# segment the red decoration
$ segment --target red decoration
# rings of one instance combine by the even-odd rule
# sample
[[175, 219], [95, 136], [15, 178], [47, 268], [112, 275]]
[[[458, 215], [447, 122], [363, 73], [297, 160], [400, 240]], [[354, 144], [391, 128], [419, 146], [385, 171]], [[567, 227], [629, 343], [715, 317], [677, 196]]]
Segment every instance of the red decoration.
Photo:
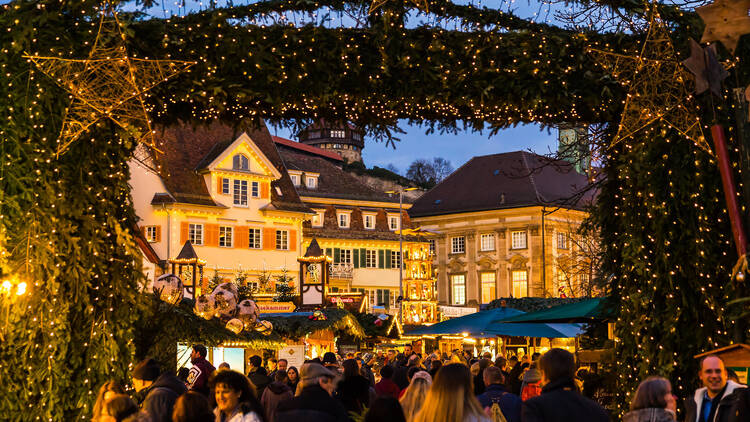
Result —
[[718, 159], [718, 164], [721, 176], [725, 199], [730, 219], [733, 234], [738, 256], [743, 257], [746, 253], [747, 238], [745, 234], [737, 201], [737, 196], [726, 145], [726, 140], [723, 126], [717, 124], [712, 126], [711, 131], [714, 142], [714, 150]]

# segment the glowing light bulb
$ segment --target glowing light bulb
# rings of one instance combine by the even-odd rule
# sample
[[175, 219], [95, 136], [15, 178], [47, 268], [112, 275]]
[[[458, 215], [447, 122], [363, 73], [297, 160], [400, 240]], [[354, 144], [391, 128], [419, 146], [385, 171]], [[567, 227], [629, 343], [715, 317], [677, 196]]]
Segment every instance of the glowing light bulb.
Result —
[[26, 293], [27, 288], [27, 284], [26, 282], [22, 282], [17, 285], [16, 295], [20, 296]]
[[11, 282], [8, 280], [4, 280], [2, 284], [2, 288], [4, 290], [2, 291], [9, 292], [12, 286]]

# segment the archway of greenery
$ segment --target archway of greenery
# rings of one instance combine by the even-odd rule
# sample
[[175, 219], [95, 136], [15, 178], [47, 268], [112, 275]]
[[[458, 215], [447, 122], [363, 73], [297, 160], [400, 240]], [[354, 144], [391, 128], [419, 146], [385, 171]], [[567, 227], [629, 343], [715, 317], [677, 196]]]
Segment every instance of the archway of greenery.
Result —
[[[398, 119], [426, 125], [429, 130], [496, 129], [530, 121], [550, 126], [561, 122], [617, 124], [625, 92], [616, 81], [593, 62], [588, 47], [634, 52], [643, 38], [645, 5], [640, 0], [560, 1], [578, 11], [567, 25], [557, 26], [521, 18], [506, 10], [428, 0], [429, 12], [420, 12], [413, 3], [393, 0], [369, 15], [370, 4], [359, 1], [274, 0], [245, 6], [216, 7], [167, 19], [121, 12], [130, 53], [139, 57], [197, 61], [191, 70], [154, 88], [149, 99], [152, 117], [158, 124], [220, 120], [243, 126], [260, 117], [273, 124], [299, 125], [319, 117], [351, 120], [382, 140], [395, 132]], [[134, 152], [134, 140], [115, 125], [101, 121], [58, 158], [55, 152], [65, 110], [70, 101], [65, 91], [22, 56], [26, 53], [73, 58], [86, 57], [97, 30], [99, 2], [89, 1], [14, 1], [1, 7], [0, 18], [0, 108], [6, 111], [0, 123], [0, 269], [29, 282], [27, 295], [2, 298], [0, 329], [0, 413], [18, 420], [70, 420], [89, 416], [95, 388], [110, 377], [125, 378], [133, 357], [134, 311], [144, 306], [137, 293], [139, 255], [130, 232], [135, 217], [129, 203], [127, 160]], [[693, 386], [696, 368], [693, 354], [747, 337], [728, 301], [748, 294], [728, 281], [735, 257], [714, 158], [697, 149], [667, 125], [656, 124], [633, 139], [601, 155], [605, 176], [593, 222], [600, 228], [609, 293], [619, 301], [622, 309], [616, 324], [620, 404], [646, 374], [660, 374], [671, 378], [677, 392], [684, 396]], [[663, 5], [660, 13], [670, 25], [677, 50], [686, 53], [688, 37], [699, 38], [704, 25], [689, 7], [701, 2]], [[727, 90], [747, 80], [747, 64], [739, 60], [726, 84]], [[718, 120], [735, 127], [729, 101], [718, 107]], [[325, 14], [346, 16], [346, 24], [325, 23]], [[712, 107], [702, 105], [706, 124], [712, 120]], [[746, 58], [749, 46], [742, 43], [735, 56]], [[141, 7], [123, 2], [123, 11]], [[736, 130], [729, 130], [730, 140], [737, 142]]]

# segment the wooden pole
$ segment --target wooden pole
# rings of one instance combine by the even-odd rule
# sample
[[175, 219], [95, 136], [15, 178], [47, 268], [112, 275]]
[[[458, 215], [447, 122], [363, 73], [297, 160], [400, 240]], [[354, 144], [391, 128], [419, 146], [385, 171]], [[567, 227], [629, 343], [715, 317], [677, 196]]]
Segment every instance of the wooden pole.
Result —
[[732, 174], [727, 150], [726, 139], [723, 126], [716, 124], [711, 127], [711, 131], [714, 142], [714, 147], [718, 160], [718, 166], [720, 171], [726, 204], [730, 219], [731, 226], [737, 252], [740, 257], [745, 255], [747, 250], [747, 241], [743, 226], [737, 199], [737, 194]]

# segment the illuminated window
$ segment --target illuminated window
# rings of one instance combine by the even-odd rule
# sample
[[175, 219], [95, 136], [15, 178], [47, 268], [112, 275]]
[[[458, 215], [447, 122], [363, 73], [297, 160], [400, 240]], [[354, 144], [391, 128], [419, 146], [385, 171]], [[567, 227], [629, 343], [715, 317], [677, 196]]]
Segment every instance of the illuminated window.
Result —
[[234, 179], [234, 186], [233, 201], [234, 205], [243, 206], [248, 206], [248, 185], [247, 181], [243, 180], [238, 180]]
[[401, 262], [400, 256], [400, 252], [398, 251], [391, 251], [391, 268], [398, 269]]
[[368, 268], [376, 268], [378, 263], [377, 254], [377, 250], [367, 250], [364, 252], [366, 252], [365, 256], [366, 258], [365, 263], [365, 267]]
[[455, 254], [460, 253], [464, 253], [465, 251], [465, 237], [463, 236], [457, 236], [459, 237], [455, 237], [451, 238], [451, 253]]
[[349, 228], [350, 224], [350, 215], [347, 213], [339, 213], [338, 216], [339, 227], [342, 228]]
[[452, 297], [452, 303], [455, 305], [461, 305], [465, 304], [466, 299], [465, 292], [466, 294], [465, 275], [451, 275]]
[[514, 298], [528, 297], [528, 274], [527, 270], [513, 270], [512, 273], [512, 293]]
[[316, 213], [312, 218], [311, 225], [314, 227], [322, 227], [324, 224], [324, 211], [316, 211]]
[[232, 227], [226, 226], [219, 226], [219, 247], [232, 247], [232, 243], [233, 239], [232, 240], [233, 231]]
[[567, 234], [562, 232], [557, 234], [557, 248], [560, 249], [566, 249], [568, 248], [567, 243]]
[[399, 230], [400, 221], [399, 216], [390, 216], [388, 217], [389, 225], [389, 229], [393, 231]]
[[527, 240], [526, 231], [515, 231], [511, 233], [512, 242], [511, 249], [523, 249], [527, 248]]
[[288, 238], [288, 231], [284, 230], [276, 230], [276, 249], [279, 250], [287, 250], [289, 249]]
[[249, 169], [249, 161], [247, 157], [241, 154], [238, 154], [233, 156], [233, 169], [236, 170], [245, 170], [245, 171]]
[[254, 249], [261, 249], [261, 229], [251, 228], [249, 230], [249, 235], [248, 242], [249, 248]]
[[308, 176], [307, 178], [306, 176], [306, 185], [308, 189], [316, 189], [317, 187], [317, 177]]
[[295, 174], [291, 174], [290, 176], [292, 183], [296, 186], [300, 186], [300, 176]]
[[494, 251], [495, 249], [495, 235], [490, 233], [491, 234], [482, 234], [480, 238], [481, 247], [481, 251]]
[[343, 130], [331, 130], [330, 132], [330, 136], [333, 138], [345, 138], [345, 131]]
[[352, 251], [348, 249], [344, 249], [340, 250], [340, 261], [338, 261], [342, 264], [352, 264]]
[[436, 241], [433, 239], [431, 239], [427, 242], [429, 242], [429, 249], [430, 255], [435, 255], [436, 251]]
[[145, 232], [147, 241], [152, 243], [157, 242], [159, 241], [158, 237], [158, 227], [156, 226], [147, 226]]
[[189, 235], [188, 237], [190, 242], [194, 245], [203, 245], [203, 224], [194, 224], [190, 223], [189, 226]]
[[371, 215], [365, 214], [364, 217], [364, 228], [367, 229], [371, 230], [375, 228], [375, 215]]
[[481, 278], [482, 303], [487, 304], [496, 298], [496, 274], [493, 272], [482, 272], [480, 276]]

